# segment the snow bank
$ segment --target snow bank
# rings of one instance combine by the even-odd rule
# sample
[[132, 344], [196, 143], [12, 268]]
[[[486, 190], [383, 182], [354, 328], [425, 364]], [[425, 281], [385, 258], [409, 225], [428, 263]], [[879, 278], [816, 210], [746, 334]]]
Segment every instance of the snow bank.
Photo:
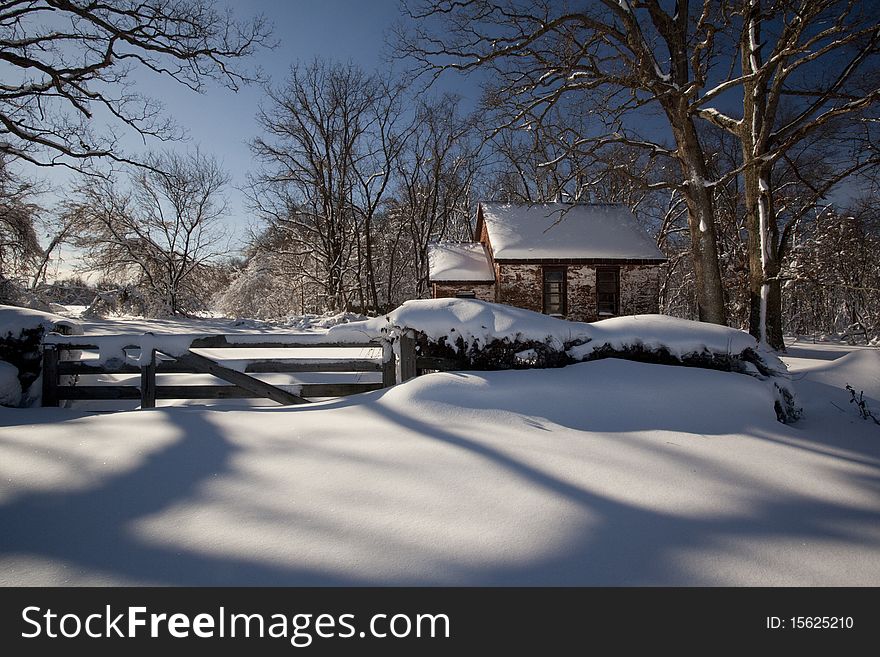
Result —
[[52, 331], [72, 335], [82, 334], [82, 329], [79, 323], [68, 318], [46, 312], [13, 306], [0, 305], [0, 338], [19, 337], [26, 331], [37, 329], [41, 329], [45, 332]]

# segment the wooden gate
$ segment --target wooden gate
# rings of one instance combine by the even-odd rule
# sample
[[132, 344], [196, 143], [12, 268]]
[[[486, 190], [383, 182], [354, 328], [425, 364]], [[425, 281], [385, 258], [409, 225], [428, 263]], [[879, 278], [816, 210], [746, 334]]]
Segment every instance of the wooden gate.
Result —
[[[146, 334], [142, 336], [70, 336], [50, 335], [44, 340], [42, 406], [58, 406], [62, 400], [140, 400], [141, 408], [155, 408], [156, 400], [194, 399], [266, 398], [283, 405], [308, 403], [313, 398], [343, 396], [392, 386], [396, 380], [395, 356], [389, 343], [377, 340], [356, 343], [324, 341], [321, 335], [273, 335], [269, 336], [235, 335], [181, 336]], [[285, 387], [266, 382], [253, 374], [270, 374], [328, 373], [376, 373], [377, 381], [357, 382], [300, 383]], [[164, 374], [208, 374], [224, 382], [220, 385], [163, 385], [156, 377]], [[136, 384], [81, 385], [80, 377], [101, 374], [141, 374]], [[259, 349], [276, 351], [299, 350], [296, 356], [218, 358], [210, 356], [210, 350], [229, 350], [243, 352]], [[372, 356], [318, 358], [301, 355], [318, 348], [371, 350]], [[235, 369], [219, 362], [224, 360], [247, 361], [243, 369]], [[77, 352], [98, 351], [98, 358], [84, 359]], [[181, 350], [181, 341], [190, 342]], [[103, 352], [114, 350], [112, 356]]]

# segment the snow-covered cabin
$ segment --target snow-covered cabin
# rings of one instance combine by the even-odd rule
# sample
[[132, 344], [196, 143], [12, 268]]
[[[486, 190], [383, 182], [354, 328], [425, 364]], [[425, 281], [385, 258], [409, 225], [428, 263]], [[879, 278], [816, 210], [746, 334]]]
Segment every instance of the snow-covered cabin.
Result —
[[476, 230], [478, 242], [433, 244], [429, 248], [430, 281], [434, 298], [463, 297], [498, 302], [579, 321], [594, 321], [605, 317], [658, 312], [658, 304], [661, 269], [666, 259], [627, 207], [621, 205], [556, 203], [535, 205], [481, 203], [478, 207]]

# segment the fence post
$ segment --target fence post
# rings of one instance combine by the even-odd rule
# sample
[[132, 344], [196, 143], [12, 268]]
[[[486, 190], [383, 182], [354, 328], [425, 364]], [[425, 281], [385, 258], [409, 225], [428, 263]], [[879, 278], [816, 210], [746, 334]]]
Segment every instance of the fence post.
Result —
[[141, 381], [140, 385], [141, 393], [141, 409], [151, 408], [155, 408], [156, 402], [156, 350], [151, 348], [148, 361], [146, 365], [141, 365]]
[[384, 388], [393, 386], [396, 382], [396, 358], [390, 341], [383, 341], [383, 357], [382, 384]]
[[399, 339], [400, 367], [400, 381], [403, 382], [417, 376], [416, 361], [416, 343], [415, 339], [406, 335], [401, 335]]
[[43, 345], [42, 360], [42, 396], [41, 405], [45, 407], [59, 407], [58, 388], [58, 362], [59, 356], [58, 351], [55, 345]]

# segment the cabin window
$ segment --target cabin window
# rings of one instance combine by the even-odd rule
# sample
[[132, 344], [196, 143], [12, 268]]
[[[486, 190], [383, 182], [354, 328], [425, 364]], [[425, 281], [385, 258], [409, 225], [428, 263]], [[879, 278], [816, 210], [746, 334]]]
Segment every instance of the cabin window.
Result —
[[598, 316], [613, 316], [619, 314], [619, 298], [620, 294], [619, 289], [620, 275], [619, 268], [598, 268], [596, 271], [596, 285], [598, 312]]
[[460, 291], [455, 294], [455, 298], [472, 299], [476, 299], [476, 294], [472, 291]]
[[566, 315], [566, 272], [565, 268], [557, 267], [559, 268], [544, 268], [543, 273], [543, 313], [550, 315]]

